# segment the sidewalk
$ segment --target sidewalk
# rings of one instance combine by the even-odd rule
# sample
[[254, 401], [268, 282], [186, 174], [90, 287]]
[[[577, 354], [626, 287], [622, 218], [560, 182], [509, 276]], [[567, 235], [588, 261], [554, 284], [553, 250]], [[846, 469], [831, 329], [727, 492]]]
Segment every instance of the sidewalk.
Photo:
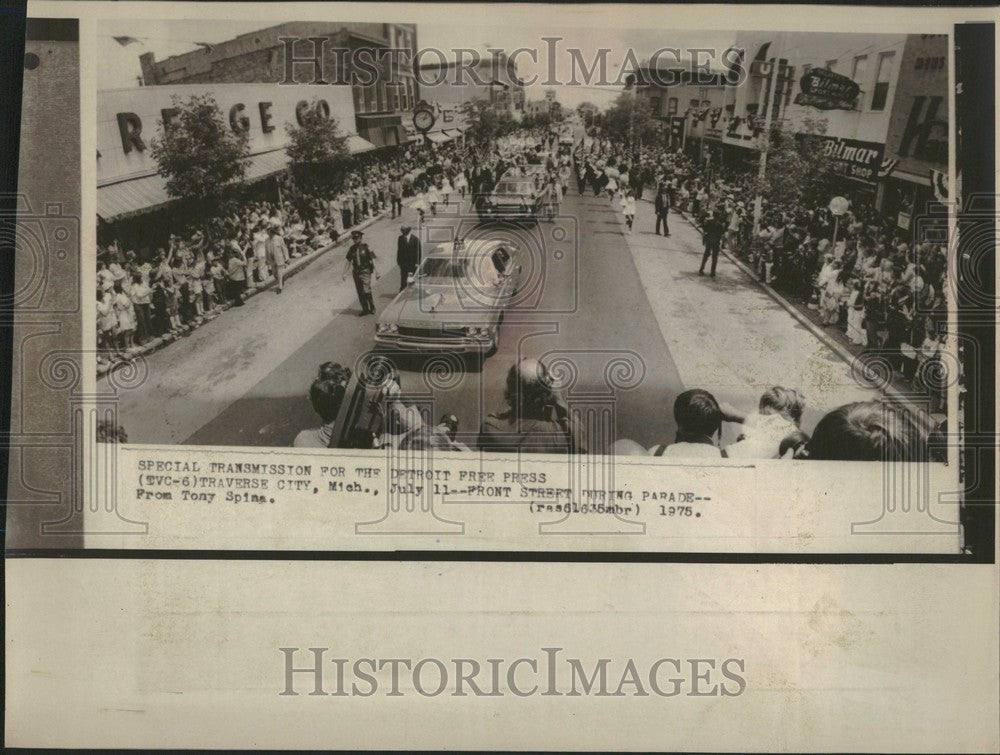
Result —
[[[766, 388], [781, 384], [804, 392], [808, 404], [802, 427], [811, 428], [830, 409], [850, 402], [870, 400], [878, 396], [878, 391], [860, 386], [851, 374], [850, 357], [836, 342], [795, 312], [792, 306], [769, 287], [747, 284], [757, 279], [740, 263], [728, 255], [720, 256], [716, 278], [697, 275], [703, 249], [700, 231], [682, 214], [671, 212], [671, 237], [653, 234], [655, 222], [651, 201], [641, 200], [632, 233], [624, 235], [643, 283], [646, 295], [685, 387], [708, 389], [720, 400], [751, 411]], [[622, 213], [618, 212], [620, 228], [625, 229]]]
[[[722, 255], [726, 257], [814, 335], [849, 365], [856, 369], [859, 376], [863, 374], [858, 359], [867, 349], [851, 342], [844, 331], [838, 326], [825, 325], [821, 322], [818, 311], [809, 308], [807, 303], [786, 296], [767, 283], [746, 263], [723, 246]], [[896, 402], [907, 403], [914, 411], [923, 412], [924, 408], [913, 403], [912, 399], [917, 393], [907, 380], [894, 371], [882, 390]], [[674, 211], [679, 214], [694, 228], [701, 230], [700, 224], [686, 213], [679, 210]]]
[[[200, 318], [193, 323], [182, 326], [178, 335], [167, 334], [152, 339], [130, 351], [126, 358], [117, 359], [109, 364], [97, 364], [97, 376], [102, 377], [112, 370], [116, 370], [127, 365], [136, 357], [152, 354], [214, 320], [234, 305], [224, 302], [214, 314]], [[388, 212], [384, 212], [367, 219], [345, 231], [338, 239], [330, 244], [291, 260], [285, 268], [284, 279], [287, 280], [332, 250], [349, 242], [351, 231], [364, 230], [378, 221], [390, 217]], [[244, 302], [262, 292], [273, 288], [277, 282], [272, 274], [262, 283], [248, 287], [244, 295]], [[403, 207], [411, 207], [416, 198], [411, 197], [403, 201]]]

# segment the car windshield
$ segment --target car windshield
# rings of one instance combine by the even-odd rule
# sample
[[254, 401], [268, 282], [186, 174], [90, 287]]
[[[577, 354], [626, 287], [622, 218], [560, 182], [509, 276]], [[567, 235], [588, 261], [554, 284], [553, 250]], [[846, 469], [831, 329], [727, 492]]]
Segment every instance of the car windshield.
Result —
[[428, 257], [423, 262], [418, 273], [419, 277], [432, 278], [460, 278], [467, 277], [468, 269], [468, 260], [464, 258], [434, 257]]
[[507, 194], [530, 194], [533, 188], [532, 183], [528, 182], [502, 181], [496, 187], [496, 193]]

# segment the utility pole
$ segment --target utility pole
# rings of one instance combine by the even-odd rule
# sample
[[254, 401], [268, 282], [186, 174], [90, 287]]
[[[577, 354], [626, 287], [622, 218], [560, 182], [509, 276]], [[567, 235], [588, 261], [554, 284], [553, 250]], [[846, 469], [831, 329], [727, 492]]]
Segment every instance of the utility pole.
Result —
[[770, 138], [772, 115], [776, 105], [780, 105], [776, 88], [780, 64], [783, 33], [778, 33], [776, 40], [773, 62], [771, 65], [769, 95], [766, 99], [766, 107], [763, 140], [760, 146], [760, 155], [758, 171], [758, 188], [754, 204], [754, 212], [753, 231], [754, 235], [758, 234], [761, 219], [763, 198], [760, 189], [766, 177], [767, 156], [770, 144]]

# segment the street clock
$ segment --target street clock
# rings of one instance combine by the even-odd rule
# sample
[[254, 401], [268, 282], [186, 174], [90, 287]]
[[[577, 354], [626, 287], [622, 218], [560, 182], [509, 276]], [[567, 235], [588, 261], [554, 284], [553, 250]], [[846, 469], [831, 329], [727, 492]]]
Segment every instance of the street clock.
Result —
[[425, 133], [431, 129], [435, 122], [435, 117], [432, 110], [422, 106], [414, 111], [412, 121], [415, 128], [421, 132]]

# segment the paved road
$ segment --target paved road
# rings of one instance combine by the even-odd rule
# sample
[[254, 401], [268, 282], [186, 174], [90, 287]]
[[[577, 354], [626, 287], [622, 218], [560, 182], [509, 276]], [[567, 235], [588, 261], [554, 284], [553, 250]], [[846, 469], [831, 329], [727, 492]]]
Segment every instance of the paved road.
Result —
[[[612, 437], [629, 437], [647, 446], [674, 439], [671, 405], [677, 393], [689, 387], [707, 387], [723, 399], [751, 409], [765, 386], [781, 383], [801, 388], [823, 408], [864, 397], [850, 379], [844, 364], [740, 272], [723, 260], [716, 281], [696, 276], [701, 236], [678, 215], [672, 215], [670, 239], [653, 235], [651, 204], [641, 201], [634, 234], [625, 236], [618, 206], [588, 193], [579, 198], [573, 185], [555, 222], [515, 231], [493, 228], [479, 233], [514, 235], [530, 253], [532, 271], [521, 302], [507, 313], [496, 353], [477, 371], [429, 377], [422, 372], [435, 366], [419, 359], [401, 362], [404, 389], [434, 392], [436, 416], [451, 412], [460, 418], [460, 433], [471, 442], [485, 413], [501, 408], [506, 371], [521, 356], [545, 357], [569, 381], [570, 398], [590, 405], [613, 430], [593, 428], [587, 439], [592, 450], [601, 450]], [[372, 347], [375, 317], [361, 317], [350, 277], [343, 282], [344, 247], [328, 253], [289, 281], [281, 295], [265, 292], [149, 357], [151, 380], [122, 397], [121, 415], [132, 442], [249, 446], [288, 446], [298, 431], [318, 423], [305, 394], [319, 364], [328, 360], [351, 364]], [[369, 227], [365, 238], [379, 255], [382, 277], [375, 286], [377, 307], [381, 310], [397, 292], [400, 278], [394, 260], [399, 221], [381, 220]], [[443, 208], [423, 231], [432, 241], [469, 235], [476, 224], [464, 206]], [[811, 427], [822, 412], [815, 409], [804, 426]], [[408, 210], [404, 218], [412, 224], [416, 216]]]
[[[436, 379], [424, 375], [436, 365], [425, 360], [407, 359], [400, 362], [403, 385], [409, 390], [434, 391], [436, 415], [455, 413], [470, 441], [486, 413], [500, 408], [507, 369], [521, 356], [542, 357], [554, 363], [559, 376], [575, 368], [571, 396], [593, 395], [592, 405], [613, 412], [618, 426], [643, 443], [673, 435], [672, 418], [662, 410], [651, 417], [651, 407], [671, 401], [681, 384], [648, 303], [614, 211], [605, 200], [570, 195], [556, 221], [525, 229], [490, 229], [478, 232], [514, 237], [529, 249], [536, 268], [521, 291], [522, 301], [508, 313], [501, 329], [497, 353], [483, 364], [482, 369]], [[279, 361], [269, 356], [267, 346], [255, 354], [234, 343], [233, 360], [258, 358], [274, 362], [273, 369], [186, 438], [185, 443], [206, 444], [288, 446], [297, 431], [316, 423], [305, 394], [318, 364], [329, 359], [350, 364], [371, 347], [375, 318], [358, 316], [356, 301], [340, 309], [303, 344]], [[343, 252], [339, 250], [291, 280], [281, 297], [314, 296], [315, 279], [324, 278], [332, 290], [340, 285]], [[476, 222], [443, 208], [424, 232], [431, 240], [469, 234]], [[367, 235], [384, 260], [394, 257], [395, 224], [382, 222]], [[398, 289], [398, 268], [391, 267], [376, 285], [376, 307], [384, 308]], [[264, 324], [277, 340], [296, 325], [294, 318]], [[596, 451], [609, 439], [604, 434], [589, 441]], [[613, 383], [626, 388], [615, 392], [604, 377], [610, 369]], [[263, 294], [263, 306], [270, 309], [276, 304], [270, 294]], [[309, 292], [298, 292], [297, 287], [310, 278]]]

